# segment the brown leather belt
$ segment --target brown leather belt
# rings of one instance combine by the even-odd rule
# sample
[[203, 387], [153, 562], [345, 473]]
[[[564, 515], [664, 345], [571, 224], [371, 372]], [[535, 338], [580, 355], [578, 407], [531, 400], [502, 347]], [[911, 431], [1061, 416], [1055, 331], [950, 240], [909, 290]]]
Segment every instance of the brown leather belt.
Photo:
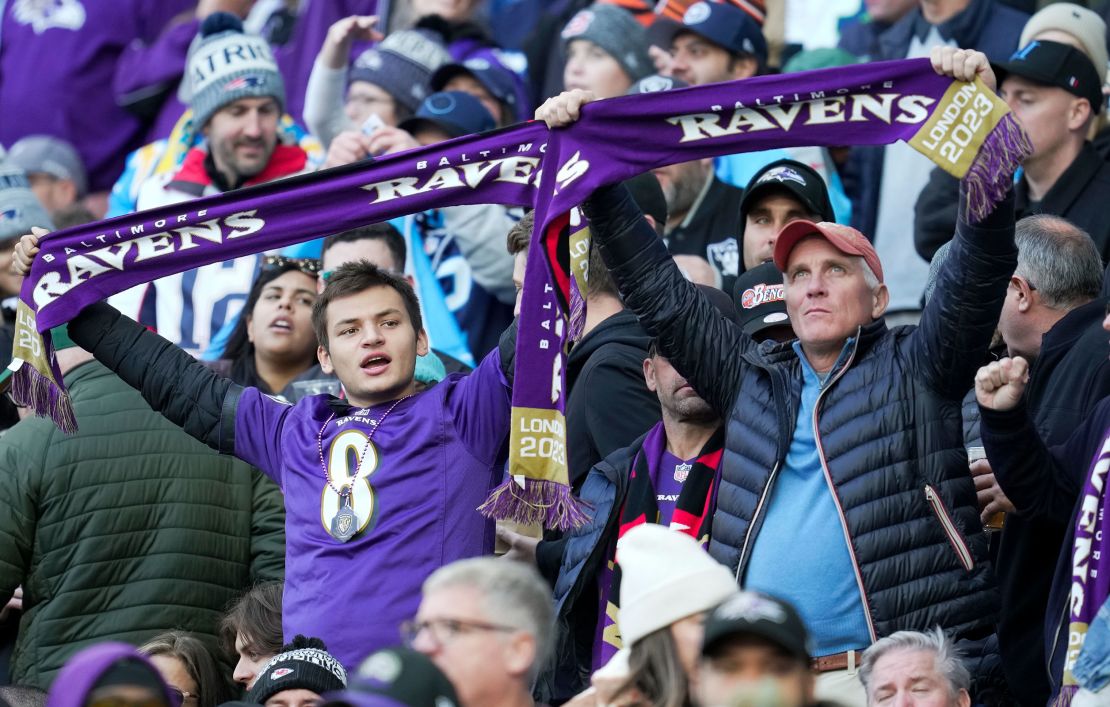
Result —
[[840, 653], [818, 657], [811, 660], [811, 668], [816, 672], [821, 673], [844, 670], [857, 670], [860, 664], [862, 652], [853, 650]]

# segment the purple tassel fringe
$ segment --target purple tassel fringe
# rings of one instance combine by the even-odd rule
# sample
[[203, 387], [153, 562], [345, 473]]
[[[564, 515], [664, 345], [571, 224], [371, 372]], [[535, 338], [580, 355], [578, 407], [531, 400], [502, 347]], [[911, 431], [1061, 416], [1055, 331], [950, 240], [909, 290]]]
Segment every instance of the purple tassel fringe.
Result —
[[585, 512], [585, 504], [573, 496], [570, 487], [550, 480], [525, 478], [523, 490], [514, 479], [510, 478], [491, 492], [487, 500], [478, 509], [484, 516], [497, 520], [507, 520], [529, 525], [541, 524], [546, 528], [564, 531], [580, 527], [589, 521], [589, 517]]
[[577, 278], [572, 276], [570, 283], [570, 313], [568, 325], [568, 341], [577, 342], [581, 337], [584, 329], [585, 313], [585, 301], [581, 291], [578, 286]]
[[12, 375], [10, 392], [15, 401], [30, 408], [39, 416], [50, 417], [65, 434], [74, 434], [78, 428], [68, 393], [64, 391], [28, 363], [24, 363]]
[[986, 138], [964, 178], [967, 191], [967, 214], [971, 223], [978, 223], [993, 211], [995, 205], [1004, 199], [1009, 190], [1013, 188], [1013, 174], [1024, 159], [1032, 153], [1032, 146], [1024, 131], [1011, 113], [1007, 113]]

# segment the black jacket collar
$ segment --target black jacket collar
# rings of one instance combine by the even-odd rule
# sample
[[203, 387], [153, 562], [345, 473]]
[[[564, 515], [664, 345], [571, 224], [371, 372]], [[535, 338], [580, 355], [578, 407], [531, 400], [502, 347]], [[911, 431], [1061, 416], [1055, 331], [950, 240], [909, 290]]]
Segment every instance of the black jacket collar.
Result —
[[1035, 210], [1031, 208], [1028, 183], [1024, 176], [1017, 184], [1015, 190], [1015, 207], [1019, 218], [1032, 213], [1044, 213], [1062, 215], [1067, 213], [1083, 193], [1087, 185], [1098, 173], [1105, 161], [1090, 142], [1086, 142], [1077, 156], [1046, 194]]

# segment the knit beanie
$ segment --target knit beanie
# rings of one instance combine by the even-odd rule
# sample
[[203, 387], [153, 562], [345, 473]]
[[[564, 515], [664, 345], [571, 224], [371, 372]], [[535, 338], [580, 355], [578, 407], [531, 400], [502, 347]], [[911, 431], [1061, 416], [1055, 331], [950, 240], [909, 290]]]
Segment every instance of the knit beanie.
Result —
[[357, 57], [348, 76], [350, 81], [364, 81], [377, 85], [388, 93], [411, 113], [415, 112], [421, 103], [429, 94], [428, 83], [433, 72], [451, 60], [450, 54], [435, 37], [434, 33], [417, 30], [402, 30], [391, 34], [373, 48], [366, 50]]
[[0, 165], [0, 243], [18, 238], [31, 232], [32, 226], [53, 230], [54, 226], [50, 217], [31, 189], [26, 175], [21, 169], [8, 165]]
[[659, 524], [645, 523], [630, 530], [618, 541], [616, 558], [621, 570], [619, 624], [623, 646], [630, 649], [639, 640], [688, 616], [710, 610], [739, 591], [736, 580], [727, 568], [709, 556], [694, 538]]
[[1025, 47], [1035, 36], [1047, 31], [1054, 30], [1066, 33], [1074, 37], [1079, 43], [1079, 48], [1093, 63], [1100, 79], [1106, 80], [1108, 65], [1106, 23], [1099, 14], [1085, 7], [1068, 2], [1050, 4], [1037, 12], [1027, 21], [1022, 31], [1018, 47]]
[[633, 82], [652, 74], [655, 68], [648, 53], [649, 42], [645, 28], [634, 19], [632, 15], [624, 9], [611, 5], [596, 3], [574, 14], [561, 33], [564, 48], [573, 40], [584, 39], [595, 43], [614, 58]]
[[320, 695], [325, 693], [345, 689], [347, 682], [346, 671], [338, 660], [328, 653], [325, 644], [319, 639], [297, 635], [292, 643], [287, 645], [263, 667], [248, 695], [249, 701], [262, 705], [273, 695], [287, 690], [304, 689]]
[[242, 22], [230, 13], [217, 12], [210, 15], [202, 23], [197, 42], [190, 48], [184, 81], [188, 81], [188, 94], [196, 125], [202, 128], [216, 111], [237, 100], [249, 97], [274, 97], [284, 110], [285, 90], [284, 83], [268, 43], [261, 36], [244, 34]]

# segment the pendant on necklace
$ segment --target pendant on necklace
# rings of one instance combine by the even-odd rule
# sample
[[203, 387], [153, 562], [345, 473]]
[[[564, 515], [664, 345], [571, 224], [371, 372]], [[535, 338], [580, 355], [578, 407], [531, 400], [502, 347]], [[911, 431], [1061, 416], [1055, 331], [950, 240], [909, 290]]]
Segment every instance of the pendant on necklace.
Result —
[[340, 495], [339, 504], [339, 509], [331, 520], [330, 533], [338, 541], [346, 543], [358, 532], [359, 525], [358, 518], [352, 507], [351, 491], [350, 487], [344, 487]]

